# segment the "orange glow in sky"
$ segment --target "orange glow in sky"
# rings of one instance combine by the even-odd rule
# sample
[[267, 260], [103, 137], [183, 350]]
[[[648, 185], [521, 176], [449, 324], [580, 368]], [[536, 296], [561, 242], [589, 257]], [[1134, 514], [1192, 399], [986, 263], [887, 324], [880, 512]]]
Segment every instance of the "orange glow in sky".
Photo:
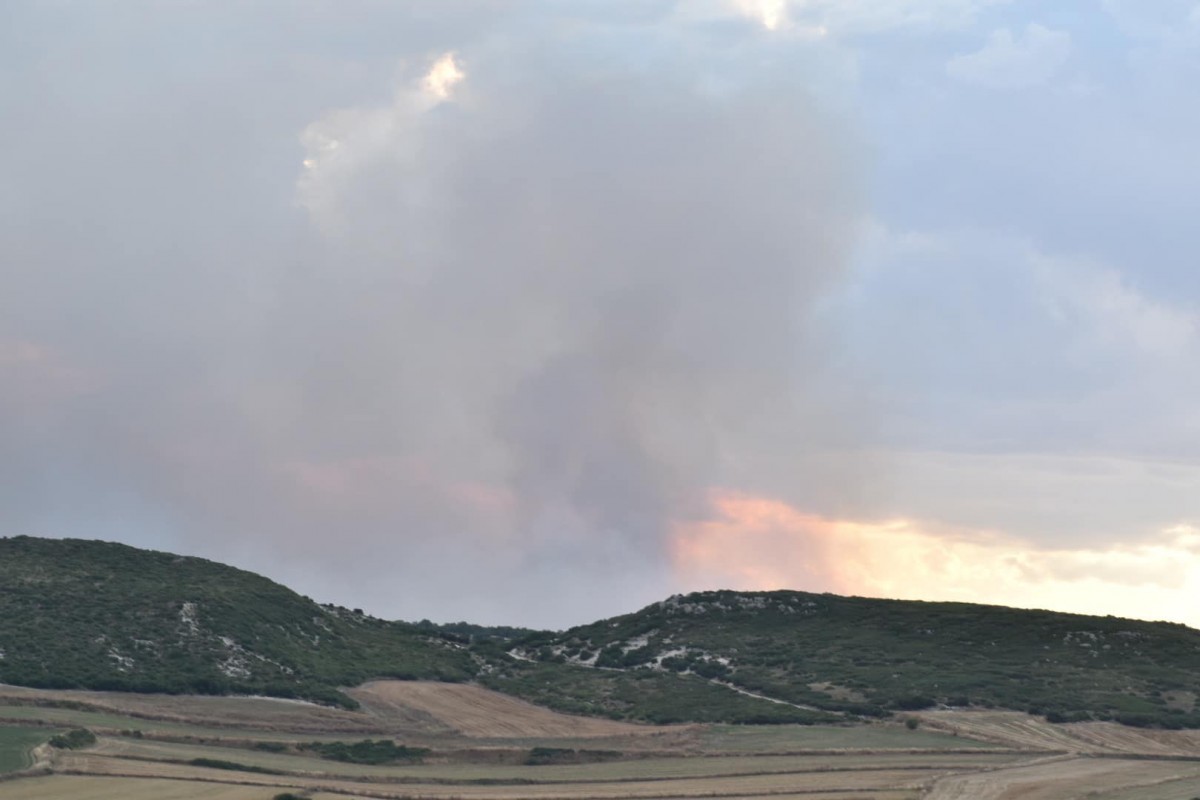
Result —
[[728, 588], [747, 590], [793, 589], [909, 599], [965, 601], [1176, 621], [1200, 627], [1200, 612], [1194, 601], [1200, 594], [1200, 530], [1187, 526], [1170, 527], [1151, 540], [1130, 545], [1048, 549], [1000, 532], [956, 529], [908, 520], [872, 521], [833, 520], [804, 512], [776, 499], [715, 489], [710, 495], [711, 513], [707, 519], [676, 524], [671, 541], [671, 556], [678, 582], [687, 589]]

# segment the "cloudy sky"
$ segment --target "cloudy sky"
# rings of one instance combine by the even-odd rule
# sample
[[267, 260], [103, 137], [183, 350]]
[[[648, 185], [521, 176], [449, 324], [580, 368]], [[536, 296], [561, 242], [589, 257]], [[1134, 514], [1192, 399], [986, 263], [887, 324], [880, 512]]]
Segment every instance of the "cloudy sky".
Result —
[[1200, 5], [1194, 0], [1047, 2], [988, 0], [256, 0], [10, 1], [0, 7], [0, 535], [100, 538], [213, 558], [266, 574], [314, 597], [393, 618], [564, 626], [634, 609], [675, 592], [722, 587], [977, 601], [1200, 623]]

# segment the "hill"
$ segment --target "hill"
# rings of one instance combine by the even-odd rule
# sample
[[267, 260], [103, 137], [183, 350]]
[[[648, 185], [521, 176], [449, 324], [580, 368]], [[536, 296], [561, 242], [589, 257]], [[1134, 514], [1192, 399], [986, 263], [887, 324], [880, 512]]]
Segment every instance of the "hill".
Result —
[[463, 647], [409, 625], [384, 621], [348, 609], [320, 605], [266, 578], [210, 561], [103, 542], [0, 537], [0, 682], [43, 688], [82, 688], [171, 693], [256, 693], [354, 705], [337, 687], [355, 685], [374, 677], [419, 678], [448, 681], [466, 680], [474, 674], [475, 666]]
[[951, 705], [1031, 711], [1056, 721], [1096, 719], [1165, 727], [1200, 727], [1200, 632], [1182, 625], [967, 604], [882, 600], [796, 592], [706, 592], [673, 597], [633, 613], [555, 633], [475, 625], [389, 622], [341, 607], [321, 605], [263, 577], [210, 561], [101, 542], [0, 537], [0, 682], [35, 687], [215, 694], [232, 693], [294, 697], [354, 707], [356, 700], [341, 690], [378, 678], [476, 683], [559, 711], [648, 722], [819, 723]]
[[556, 707], [586, 711], [577, 689], [537, 674], [538, 667], [626, 676], [675, 674], [724, 684], [799, 706], [861, 716], [875, 716], [942, 705], [1009, 708], [1047, 715], [1052, 721], [1112, 719], [1128, 724], [1200, 728], [1195, 698], [1200, 695], [1200, 632], [1182, 625], [969, 604], [884, 600], [787, 591], [746, 593], [719, 591], [677, 596], [630, 614], [552, 634], [534, 634], [514, 642], [513, 655], [536, 663], [488, 677], [487, 685]]

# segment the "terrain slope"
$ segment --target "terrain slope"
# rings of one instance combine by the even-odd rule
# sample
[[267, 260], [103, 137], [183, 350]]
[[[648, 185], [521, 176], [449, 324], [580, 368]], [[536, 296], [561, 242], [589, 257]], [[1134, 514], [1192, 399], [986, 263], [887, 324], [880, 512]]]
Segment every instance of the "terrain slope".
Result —
[[[448, 709], [468, 694], [483, 703], [480, 688], [441, 689], [428, 682], [475, 684], [564, 713], [648, 723], [836, 723], [944, 707], [1028, 711], [1053, 722], [1112, 721], [1145, 728], [1200, 728], [1200, 632], [1182, 625], [978, 605], [870, 599], [798, 592], [705, 592], [672, 597], [633, 613], [558, 632], [455, 624], [389, 622], [346, 608], [319, 604], [263, 577], [214, 562], [103, 542], [0, 537], [0, 683], [42, 688], [202, 694], [259, 694], [357, 707], [360, 702], [406, 714], [430, 730], [479, 731], [527, 708], [508, 705], [472, 719]], [[410, 687], [364, 683], [382, 679], [425, 681]]]
[[473, 663], [462, 647], [404, 624], [374, 619], [359, 612], [319, 604], [261, 576], [210, 561], [103, 542], [0, 537], [0, 683], [49, 688], [83, 688], [151, 692], [256, 693], [352, 704], [337, 688], [381, 676], [463, 681], [473, 675]]
[[773, 699], [784, 709], [805, 708], [857, 716], [878, 716], [939, 706], [1005, 708], [1045, 715], [1053, 721], [1114, 720], [1135, 726], [1200, 727], [1195, 700], [1200, 693], [1200, 631], [1176, 624], [967, 604], [885, 600], [787, 591], [765, 592], [717, 591], [673, 597], [633, 613], [560, 632], [528, 635], [510, 645], [516, 664], [485, 678], [488, 686], [552, 706], [587, 712], [586, 694], [566, 678], [551, 680], [545, 668], [601, 671], [612, 681], [622, 676], [677, 674]]

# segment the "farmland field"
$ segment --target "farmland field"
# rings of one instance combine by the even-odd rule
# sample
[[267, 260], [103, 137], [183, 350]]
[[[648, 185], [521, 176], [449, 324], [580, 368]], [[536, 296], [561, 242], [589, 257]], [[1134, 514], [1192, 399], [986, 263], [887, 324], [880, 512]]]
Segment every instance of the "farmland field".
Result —
[[349, 691], [363, 706], [358, 712], [256, 698], [135, 695], [0, 688], [0, 770], [29, 766], [28, 750], [65, 726], [86, 726], [98, 733], [97, 743], [82, 750], [55, 750], [38, 761], [49, 773], [0, 782], [3, 800], [46, 800], [63, 797], [90, 800], [268, 800], [288, 791], [319, 800], [338, 798], [410, 798], [480, 800], [646, 800], [693, 797], [828, 800], [981, 800], [1098, 798], [1105, 800], [1190, 800], [1200, 794], [1200, 741], [1196, 733], [1132, 729], [1108, 723], [1050, 724], [1022, 713], [986, 711], [916, 712], [917, 729], [909, 729], [902, 720], [822, 726], [645, 725], [574, 717], [517, 701], [472, 685], [377, 681]]
[[[4, 785], [1, 794], [6, 800], [61, 800], [65, 798], [85, 798], [89, 800], [268, 800], [272, 795], [261, 788], [218, 784], [198, 784], [167, 780], [147, 780], [56, 775], [33, 780], [15, 781]], [[310, 800], [345, 800], [345, 795], [311, 794]]]
[[45, 742], [53, 732], [47, 729], [0, 726], [0, 774], [22, 769], [30, 766], [31, 762], [29, 751], [34, 747]]
[[982, 711], [978, 712], [935, 711], [916, 714], [928, 728], [977, 738], [1008, 747], [1022, 747], [1095, 754], [1130, 753], [1166, 756], [1194, 756], [1200, 754], [1200, 730], [1177, 731], [1135, 728], [1107, 722], [1091, 722], [1062, 725], [1051, 724], [1039, 717], [1012, 711]]
[[370, 713], [391, 722], [414, 717], [413, 711], [428, 718], [433, 724], [466, 736], [479, 737], [587, 737], [643, 733], [651, 729], [647, 726], [596, 718], [567, 715], [473, 685], [439, 683], [426, 681], [404, 681], [387, 680], [370, 682], [347, 692]]
[[956, 736], [954, 732], [928, 729], [908, 730], [900, 725], [815, 726], [789, 725], [713, 725], [706, 729], [700, 738], [705, 745], [717, 751], [748, 752], [792, 752], [810, 750], [864, 749], [877, 748], [889, 750], [900, 749], [922, 750], [978, 749], [1003, 746], [988, 741]]
[[[871, 770], [903, 768], [981, 768], [1007, 765], [1022, 757], [1011, 753], [881, 753], [786, 756], [670, 757], [629, 759], [589, 764], [533, 766], [529, 765], [452, 763], [399, 766], [379, 766], [351, 764], [310, 757], [245, 750], [236, 753], [237, 763], [289, 773], [388, 778], [415, 782], [423, 780], [466, 783], [471, 781], [536, 783], [673, 779], [831, 771], [842, 769]], [[149, 761], [182, 762], [199, 758], [232, 759], [229, 748], [123, 739], [102, 739], [88, 754]]]
[[1099, 792], [1117, 787], [1122, 791], [1135, 792], [1139, 798], [1162, 797], [1155, 791], [1175, 781], [1191, 779], [1200, 776], [1200, 763], [1138, 761], [1086, 758], [1049, 759], [1025, 766], [949, 778], [939, 782], [928, 796], [930, 800], [997, 800], [1001, 798], [1018, 797], [1028, 800], [1055, 800], [1059, 798], [1107, 796]]

